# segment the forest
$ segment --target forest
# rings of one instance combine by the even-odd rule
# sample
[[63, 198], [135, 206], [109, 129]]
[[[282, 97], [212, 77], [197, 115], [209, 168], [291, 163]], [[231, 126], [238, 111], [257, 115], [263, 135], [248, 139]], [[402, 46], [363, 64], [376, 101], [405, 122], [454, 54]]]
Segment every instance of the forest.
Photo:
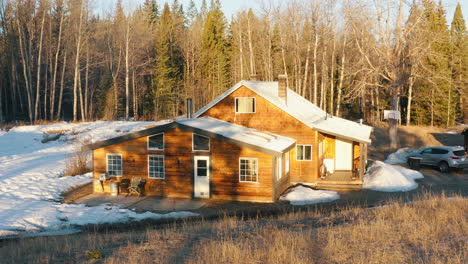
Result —
[[241, 9], [228, 18], [223, 12], [220, 0], [202, 1], [199, 5], [192, 1], [186, 7], [176, 0], [168, 4], [150, 0], [132, 9], [126, 8], [122, 0], [116, 0], [112, 10], [96, 11], [92, 0], [0, 0], [0, 122], [19, 122], [33, 123], [56, 120], [76, 121], [105, 120], [156, 120], [184, 115], [186, 98], [192, 98], [195, 111], [241, 80], [276, 81], [279, 74], [287, 74], [289, 87], [331, 114], [352, 119], [361, 119], [370, 124], [383, 120], [383, 110], [392, 109], [402, 112], [401, 124], [409, 125], [452, 126], [463, 117], [468, 122], [468, 36], [460, 4], [456, 8], [454, 14], [447, 14], [442, 3], [431, 0], [343, 0], [339, 1], [325, 0], [291, 1], [281, 3], [263, 2], [258, 9]]

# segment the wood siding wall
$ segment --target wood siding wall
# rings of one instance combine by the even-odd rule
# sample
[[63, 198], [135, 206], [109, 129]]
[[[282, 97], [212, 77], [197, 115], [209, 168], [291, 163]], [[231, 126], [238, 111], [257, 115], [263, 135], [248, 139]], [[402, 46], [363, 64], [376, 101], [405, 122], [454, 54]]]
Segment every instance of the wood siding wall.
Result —
[[[281, 135], [292, 138], [297, 140], [297, 144], [301, 144], [312, 145], [312, 161], [296, 161], [296, 148], [292, 149], [290, 153], [291, 178], [291, 182], [298, 182], [309, 183], [317, 181], [318, 169], [318, 150], [317, 139], [318, 133], [307, 126], [251, 90], [245, 87], [241, 87], [205, 112], [200, 116], [207, 116], [248, 127]], [[256, 97], [256, 113], [235, 113], [235, 97]]]
[[[263, 153], [214, 139], [210, 139], [210, 152], [192, 151], [192, 133], [178, 129], [172, 129], [164, 132], [164, 151], [147, 150], [147, 137], [140, 138], [94, 150], [93, 156], [94, 166], [94, 192], [102, 192], [98, 178], [100, 174], [106, 172], [106, 153], [122, 154], [123, 166], [123, 177], [112, 177], [111, 181], [119, 181], [123, 179], [130, 179], [134, 176], [140, 177], [147, 180], [145, 191], [147, 195], [188, 198], [193, 197], [193, 157], [196, 155], [209, 156], [211, 168], [211, 198], [259, 201], [273, 201], [273, 157]], [[239, 181], [239, 157], [258, 158], [259, 173], [258, 182], [254, 183], [244, 183]], [[165, 179], [156, 179], [148, 178], [148, 158], [150, 154], [165, 155]], [[104, 185], [104, 192], [110, 192], [108, 180]]]

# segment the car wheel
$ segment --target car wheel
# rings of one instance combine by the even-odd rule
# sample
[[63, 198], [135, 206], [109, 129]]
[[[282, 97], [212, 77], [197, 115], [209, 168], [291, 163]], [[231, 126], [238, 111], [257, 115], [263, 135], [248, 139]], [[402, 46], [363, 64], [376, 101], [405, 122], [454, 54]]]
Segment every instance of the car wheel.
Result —
[[439, 163], [439, 170], [443, 173], [448, 173], [449, 171], [449, 166], [447, 162], [443, 161]]

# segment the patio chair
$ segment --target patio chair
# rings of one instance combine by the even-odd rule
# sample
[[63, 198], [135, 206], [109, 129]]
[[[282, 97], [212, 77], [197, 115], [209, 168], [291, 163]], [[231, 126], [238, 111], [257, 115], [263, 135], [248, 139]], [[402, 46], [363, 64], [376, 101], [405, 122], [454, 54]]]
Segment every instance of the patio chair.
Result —
[[141, 194], [139, 185], [141, 180], [141, 177], [133, 177], [131, 181], [131, 183], [128, 189], [128, 195], [135, 193], [139, 195]]
[[120, 192], [123, 193], [129, 193], [129, 190], [128, 190], [131, 183], [131, 180], [129, 179], [122, 179], [120, 183], [120, 188], [121, 188]]

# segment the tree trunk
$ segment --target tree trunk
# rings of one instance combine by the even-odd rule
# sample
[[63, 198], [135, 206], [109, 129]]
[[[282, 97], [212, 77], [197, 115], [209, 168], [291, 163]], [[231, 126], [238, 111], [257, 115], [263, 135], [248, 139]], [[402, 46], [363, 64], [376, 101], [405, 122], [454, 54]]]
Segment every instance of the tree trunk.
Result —
[[86, 61], [85, 80], [85, 86], [84, 105], [84, 117], [82, 117], [86, 120], [88, 120], [90, 119], [89, 112], [89, 100], [92, 98], [89, 98], [89, 42], [88, 40], [86, 47]]
[[59, 31], [57, 47], [55, 55], [55, 59], [53, 73], [51, 90], [50, 107], [50, 118], [53, 119], [55, 107], [55, 100], [56, 86], [57, 78], [58, 64], [60, 51], [61, 43], [62, 31], [64, 16], [63, 11], [61, 14], [59, 26]]
[[58, 103], [58, 108], [56, 116], [56, 119], [59, 120], [61, 115], [62, 106], [63, 94], [64, 88], [65, 76], [67, 57], [67, 46], [64, 51], [64, 56], [61, 75], [60, 87]]
[[25, 40], [26, 42], [25, 37], [23, 31], [21, 30], [21, 26], [19, 22], [19, 21], [18, 17], [16, 20], [18, 28], [18, 32], [21, 56], [23, 61], [22, 66], [23, 64], [23, 74], [25, 81], [27, 97], [28, 107], [28, 113], [29, 119], [31, 123], [34, 122], [34, 116], [32, 110], [33, 110], [31, 85], [30, 70], [28, 67], [29, 63], [26, 53]]
[[38, 56], [37, 69], [36, 91], [35, 103], [34, 110], [34, 123], [37, 121], [38, 117], [38, 112], [40, 93], [41, 70], [42, 47], [43, 45], [43, 31], [45, 19], [45, 11], [44, 11], [41, 24], [41, 28], [39, 46]]
[[339, 117], [341, 116], [340, 110], [341, 104], [342, 91], [344, 78], [345, 60], [346, 51], [345, 53], [346, 44], [347, 36], [348, 35], [344, 34], [343, 39], [342, 53], [340, 69], [340, 74], [338, 87], [337, 92], [338, 92], [336, 104], [336, 111], [335, 115]]
[[412, 105], [413, 93], [414, 77], [410, 77], [409, 79], [408, 96], [407, 110], [406, 117], [406, 126], [409, 126], [411, 123], [411, 109]]
[[[334, 95], [335, 97], [334, 90], [334, 77], [335, 75], [334, 70], [335, 62], [335, 55], [336, 43], [334, 35], [333, 36], [333, 45], [331, 57], [331, 61], [330, 78], [330, 96], [329, 109], [329, 113], [332, 115], [334, 111]], [[332, 33], [333, 35], [333, 30]]]
[[81, 37], [83, 14], [83, 0], [81, 0], [80, 5], [80, 15], [79, 19], [78, 32], [76, 44], [76, 48], [74, 72], [73, 96], [73, 121], [77, 121], [78, 120], [77, 113], [78, 115], [77, 109], [78, 111], [78, 81], [79, 77], [80, 65], [79, 61], [81, 48]]
[[130, 71], [129, 66], [130, 68], [129, 61], [129, 56], [130, 36], [130, 24], [127, 18], [126, 38], [125, 45], [125, 92], [126, 96], [125, 100], [126, 104], [125, 116], [125, 120], [129, 120], [130, 108], [130, 98], [129, 75]]
[[317, 91], [318, 87], [317, 76], [317, 54], [318, 44], [319, 38], [315, 28], [315, 39], [313, 57], [313, 76], [314, 80], [313, 91], [313, 103], [316, 104], [317, 104]]

